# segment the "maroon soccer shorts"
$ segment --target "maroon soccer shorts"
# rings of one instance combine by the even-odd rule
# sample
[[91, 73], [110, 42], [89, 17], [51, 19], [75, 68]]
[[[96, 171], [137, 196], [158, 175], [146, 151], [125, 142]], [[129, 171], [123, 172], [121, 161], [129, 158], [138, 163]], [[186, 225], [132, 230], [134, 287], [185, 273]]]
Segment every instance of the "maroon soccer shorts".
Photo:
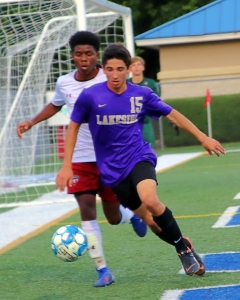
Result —
[[102, 186], [102, 184], [100, 178], [100, 173], [97, 167], [96, 162], [82, 162], [78, 163], [72, 163], [73, 177], [73, 183], [72, 187], [68, 187], [68, 194], [72, 194], [79, 193], [86, 191], [96, 191], [96, 192], [102, 199], [102, 201], [109, 202], [118, 202], [118, 200], [115, 194], [112, 190], [111, 188]]

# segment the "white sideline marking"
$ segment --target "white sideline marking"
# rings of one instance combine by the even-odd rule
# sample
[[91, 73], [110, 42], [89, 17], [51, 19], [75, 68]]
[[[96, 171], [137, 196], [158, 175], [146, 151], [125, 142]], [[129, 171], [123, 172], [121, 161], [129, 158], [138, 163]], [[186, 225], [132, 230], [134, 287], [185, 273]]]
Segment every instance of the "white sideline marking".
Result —
[[[11, 243], [20, 237], [26, 236], [26, 235], [48, 223], [55, 220], [78, 207], [78, 206], [72, 195], [68, 195], [65, 193], [61, 193], [58, 191], [54, 191], [54, 192], [46, 194], [32, 202], [31, 200], [32, 205], [25, 205], [21, 204], [21, 206], [0, 214], [0, 249]], [[176, 154], [164, 155], [158, 158], [156, 169], [157, 172], [172, 167], [197, 157], [202, 153], [190, 153], [188, 154]]]
[[[234, 214], [235, 213], [238, 211], [239, 207], [240, 206], [236, 206], [232, 207], [228, 207], [218, 219], [216, 223], [211, 227], [214, 228], [225, 228], [227, 223], [230, 221]], [[235, 226], [226, 226], [229, 227], [237, 227]]]
[[179, 164], [195, 158], [196, 158], [202, 154], [202, 152], [193, 153], [177, 154], [173, 154], [163, 155], [159, 157], [158, 158], [156, 168], [156, 172], [162, 171], [168, 168], [175, 166]]
[[165, 291], [162, 297], [161, 296], [159, 300], [176, 300], [180, 299], [180, 298], [184, 292], [184, 290], [169, 290]]
[[238, 284], [231, 284], [229, 285], [225, 285], [211, 286], [195, 288], [185, 289], [167, 290], [163, 293], [162, 297], [159, 298], [159, 300], [177, 300], [181, 299], [180, 297], [182, 296], [184, 292], [189, 291], [195, 291], [204, 289], [214, 289], [232, 287], [237, 287], [240, 285]]
[[[25, 236], [33, 231], [54, 220], [62, 216], [73, 209], [77, 208], [77, 204], [75, 200], [74, 202], [61, 203], [57, 204], [49, 204], [36, 206], [32, 205], [33, 206], [18, 207], [9, 211], [0, 214], [0, 249], [4, 247], [19, 238]], [[36, 200], [38, 202], [45, 201], [45, 199], [57, 198], [58, 197], [65, 198], [73, 197], [72, 195], [68, 195], [65, 193], [61, 193], [57, 191], [48, 194]]]
[[233, 200], [237, 200], [240, 199], [240, 193], [238, 193], [233, 199]]

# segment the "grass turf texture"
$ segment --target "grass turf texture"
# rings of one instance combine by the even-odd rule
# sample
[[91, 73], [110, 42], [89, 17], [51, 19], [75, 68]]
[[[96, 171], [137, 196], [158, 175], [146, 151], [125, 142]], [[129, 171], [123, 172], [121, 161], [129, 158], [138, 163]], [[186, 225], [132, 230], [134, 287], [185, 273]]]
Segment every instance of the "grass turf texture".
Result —
[[[79, 224], [79, 215], [77, 214], [18, 246], [0, 256], [0, 265], [1, 295], [4, 295], [4, 299], [43, 300], [107, 299], [112, 300], [131, 300], [135, 299], [148, 300], [156, 300], [168, 289], [178, 289], [239, 283], [239, 276], [235, 273], [210, 273], [201, 278], [196, 276], [190, 277], [178, 274], [181, 265], [174, 248], [158, 240], [150, 231], [146, 237], [141, 239], [134, 234], [130, 224], [115, 226], [107, 224], [103, 215], [100, 204], [98, 204], [98, 218], [102, 230], [105, 252], [108, 264], [116, 278], [116, 285], [105, 288], [98, 289], [91, 287], [96, 278], [96, 274], [93, 263], [87, 253], [75, 263], [65, 263], [53, 255], [50, 248], [50, 239], [55, 230], [65, 224]], [[191, 238], [199, 253], [231, 251], [239, 251], [239, 244], [236, 238], [239, 234], [239, 228], [215, 229], [210, 228], [216, 221], [219, 215], [229, 206], [239, 205], [233, 198], [239, 191], [239, 182], [238, 178], [240, 162], [238, 153], [229, 153], [225, 156], [211, 158], [206, 155], [158, 175], [158, 190], [161, 200], [168, 205], [176, 217], [183, 233]]]

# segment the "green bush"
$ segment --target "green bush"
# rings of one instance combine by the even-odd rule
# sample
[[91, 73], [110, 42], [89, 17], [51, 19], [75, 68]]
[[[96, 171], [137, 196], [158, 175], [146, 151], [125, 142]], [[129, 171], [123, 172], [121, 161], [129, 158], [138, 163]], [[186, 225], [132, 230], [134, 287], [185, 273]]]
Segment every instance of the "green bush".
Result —
[[[212, 128], [212, 133], [213, 137], [221, 142], [233, 142], [240, 141], [240, 93], [235, 95], [212, 96], [211, 110]], [[167, 103], [187, 117], [190, 120], [202, 131], [208, 135], [207, 112], [207, 108], [204, 108], [205, 97], [199, 97], [197, 98], [173, 99], [166, 100]], [[197, 140], [192, 136], [181, 130], [178, 133], [171, 123], [165, 118], [163, 119], [164, 144], [169, 147], [192, 145], [199, 144]]]

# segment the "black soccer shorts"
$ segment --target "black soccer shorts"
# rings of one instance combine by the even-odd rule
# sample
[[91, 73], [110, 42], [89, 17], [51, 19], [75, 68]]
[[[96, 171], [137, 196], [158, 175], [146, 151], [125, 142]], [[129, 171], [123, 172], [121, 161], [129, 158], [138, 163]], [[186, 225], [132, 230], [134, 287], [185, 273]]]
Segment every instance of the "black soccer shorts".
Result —
[[120, 202], [124, 207], [128, 207], [131, 210], [135, 210], [140, 207], [142, 203], [141, 199], [140, 199], [136, 188], [139, 182], [140, 182], [146, 179], [152, 179], [156, 181], [157, 182], [155, 169], [151, 162], [147, 161], [141, 161], [134, 166], [132, 170], [128, 175], [120, 184], [115, 187], [112, 188], [115, 193], [117, 196]]

